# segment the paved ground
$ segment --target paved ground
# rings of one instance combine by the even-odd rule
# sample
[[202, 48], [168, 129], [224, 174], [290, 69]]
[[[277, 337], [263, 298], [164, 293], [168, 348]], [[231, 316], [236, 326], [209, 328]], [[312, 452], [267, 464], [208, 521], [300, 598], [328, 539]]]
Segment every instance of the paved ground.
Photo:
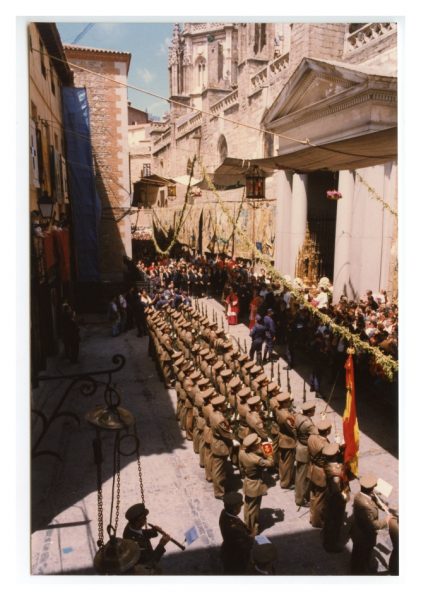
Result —
[[[207, 483], [191, 444], [185, 440], [175, 418], [176, 392], [164, 388], [147, 353], [147, 338], [138, 338], [134, 329], [116, 338], [110, 336], [109, 325], [98, 316], [87, 315], [83, 328], [79, 365], [70, 365], [62, 357], [50, 362], [48, 375], [98, 370], [110, 367], [112, 354], [121, 353], [126, 357], [126, 366], [112, 377], [121, 394], [122, 405], [135, 414], [141, 445], [141, 462], [146, 503], [150, 510], [149, 521], [159, 525], [182, 543], [186, 531], [195, 524], [200, 537], [183, 551], [170, 543], [161, 562], [164, 573], [170, 575], [218, 575], [222, 573], [218, 554], [221, 541], [218, 524], [222, 503], [214, 498], [211, 484]], [[69, 394], [63, 410], [74, 411], [80, 419], [80, 426], [73, 418], [61, 417], [52, 426], [39, 448], [59, 452], [63, 461], [44, 455], [34, 459], [32, 473], [32, 518], [31, 549], [33, 574], [92, 575], [97, 536], [97, 500], [96, 473], [92, 451], [93, 429], [84, 419], [84, 415], [103, 400], [103, 391], [99, 389], [93, 397], [85, 397], [76, 389]], [[282, 490], [275, 481], [263, 499], [261, 517], [265, 534], [278, 548], [277, 575], [349, 575], [350, 541], [341, 554], [328, 555], [321, 546], [320, 532], [310, 527], [307, 509], [296, 510], [293, 492]], [[398, 502], [397, 424], [390, 409], [375, 404], [368, 398], [359, 398], [357, 389], [358, 413], [361, 433], [360, 446], [360, 472], [373, 471], [393, 485], [390, 503], [395, 507]], [[121, 507], [117, 533], [121, 536], [125, 523], [124, 512], [132, 504], [141, 500], [136, 458], [121, 458]], [[65, 389], [65, 382], [43, 382], [34, 393], [34, 405], [49, 415]], [[104, 436], [104, 524], [108, 523], [112, 481], [112, 451], [111, 436]], [[299, 373], [291, 370], [291, 384], [297, 407], [301, 405], [303, 393], [303, 377], [307, 378], [309, 370], [302, 366]], [[337, 385], [331, 403], [336, 430], [341, 431], [341, 415], [344, 405], [344, 390]], [[378, 538], [379, 570], [384, 571], [391, 548], [387, 532], [380, 532]], [[244, 347], [244, 340], [249, 340], [245, 325], [230, 327], [230, 332]], [[205, 300], [210, 316], [222, 314], [220, 305], [215, 300]], [[233, 473], [228, 483], [231, 489], [241, 489], [241, 479]], [[281, 385], [286, 388], [285, 362], [279, 358]], [[41, 420], [36, 418], [33, 442], [41, 430]], [[319, 400], [317, 412], [324, 410], [325, 402]], [[306, 386], [307, 398], [314, 397]], [[352, 483], [352, 492], [359, 487]]]

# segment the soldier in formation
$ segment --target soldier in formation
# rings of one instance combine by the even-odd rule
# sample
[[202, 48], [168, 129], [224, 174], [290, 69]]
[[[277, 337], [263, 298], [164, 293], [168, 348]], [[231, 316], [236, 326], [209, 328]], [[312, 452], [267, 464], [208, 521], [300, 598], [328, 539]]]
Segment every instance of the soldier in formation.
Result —
[[[166, 386], [175, 388], [177, 395], [177, 417], [187, 440], [191, 440], [206, 480], [213, 484], [214, 497], [224, 501], [225, 510], [221, 514], [221, 529], [229, 541], [231, 523], [245, 554], [237, 564], [230, 563], [232, 540], [225, 543], [223, 553], [224, 572], [260, 570], [269, 575], [273, 561], [273, 548], [260, 548], [268, 562], [260, 562], [252, 556], [251, 567], [245, 566], [250, 541], [259, 531], [259, 517], [262, 498], [267, 492], [263, 471], [275, 469], [281, 488], [294, 490], [296, 506], [310, 506], [310, 521], [312, 526], [322, 528], [323, 548], [329, 553], [343, 550], [342, 531], [349, 488], [339, 446], [328, 442], [331, 424], [327, 419], [315, 421], [316, 407], [315, 401], [304, 401], [300, 411], [293, 410], [291, 393], [283, 391], [278, 383], [271, 381], [261, 367], [246, 354], [235, 349], [223, 330], [193, 307], [182, 303], [177, 309], [164, 305], [158, 310], [149, 306], [145, 311], [150, 337], [149, 351], [157, 366], [158, 373]], [[355, 497], [354, 510], [352, 573], [366, 572], [369, 556], [375, 543], [377, 530], [390, 522], [378, 520], [378, 509], [371, 496], [373, 481], [361, 478], [361, 493]], [[243, 480], [244, 502], [236, 496], [236, 505], [229, 489], [228, 464], [238, 469]], [[262, 449], [265, 442], [273, 449], [268, 455]], [[238, 516], [244, 505], [244, 525]], [[396, 561], [392, 561], [390, 572], [397, 571]], [[394, 523], [389, 527], [396, 539]]]

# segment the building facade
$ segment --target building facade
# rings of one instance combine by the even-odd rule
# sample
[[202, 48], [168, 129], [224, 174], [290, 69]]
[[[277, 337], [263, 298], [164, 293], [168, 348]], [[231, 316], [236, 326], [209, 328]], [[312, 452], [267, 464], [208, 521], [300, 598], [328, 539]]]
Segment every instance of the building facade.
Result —
[[[200, 158], [195, 164], [194, 177], [202, 179], [201, 163], [219, 189], [233, 216], [243, 220], [242, 226], [258, 249], [262, 248], [282, 274], [296, 276], [297, 260], [308, 229], [319, 250], [319, 273], [333, 280], [336, 300], [343, 292], [351, 298], [365, 292], [367, 288], [384, 289], [396, 295], [397, 239], [396, 207], [397, 203], [397, 23], [192, 23], [174, 26], [172, 43], [169, 50], [169, 71], [171, 103], [170, 118], [152, 133], [152, 170], [163, 177], [176, 178], [185, 175], [194, 155]], [[244, 175], [253, 161], [266, 171], [266, 199], [257, 210], [244, 201]], [[207, 221], [202, 208], [215, 202], [213, 194], [204, 188], [200, 197], [195, 200], [195, 213], [190, 221], [199, 230], [199, 219]], [[168, 204], [176, 214], [186, 190], [181, 187], [174, 202]], [[335, 201], [326, 199], [326, 191], [337, 189], [343, 197]], [[248, 256], [239, 239], [233, 250], [239, 256]], [[160, 220], [174, 221], [173, 216], [160, 215]], [[188, 244], [189, 233], [181, 239]]]
[[36, 374], [45, 368], [47, 357], [56, 354], [59, 348], [61, 302], [65, 299], [73, 302], [74, 283], [73, 252], [70, 210], [70, 200], [67, 185], [67, 172], [65, 138], [62, 116], [62, 86], [72, 86], [72, 74], [66, 62], [64, 52], [56, 26], [51, 23], [29, 23], [28, 28], [29, 125], [29, 206], [31, 213], [31, 360], [32, 379], [36, 378]]
[[123, 277], [123, 256], [131, 257], [130, 191], [128, 128], [127, 75], [130, 63], [130, 53], [98, 49], [72, 45], [64, 45], [66, 57], [74, 73], [75, 87], [86, 88], [89, 106], [92, 150], [94, 163], [96, 188], [101, 201], [101, 216], [99, 236], [100, 275], [101, 283], [106, 284], [121, 281]]

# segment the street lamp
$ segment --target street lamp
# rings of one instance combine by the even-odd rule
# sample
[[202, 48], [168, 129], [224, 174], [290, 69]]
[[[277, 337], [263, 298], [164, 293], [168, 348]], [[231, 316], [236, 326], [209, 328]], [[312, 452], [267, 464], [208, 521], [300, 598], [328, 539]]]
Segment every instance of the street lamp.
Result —
[[263, 200], [265, 197], [265, 178], [262, 172], [257, 165], [253, 165], [245, 175], [246, 183], [246, 198], [253, 201], [248, 204], [253, 208], [252, 229], [252, 240], [253, 244], [252, 259], [252, 265], [254, 268], [255, 260], [255, 248], [256, 244], [255, 235], [255, 210], [259, 204], [254, 201], [257, 200]]
[[43, 219], [51, 220], [53, 215], [55, 202], [53, 198], [45, 194], [39, 198], [38, 203], [39, 210]]
[[262, 172], [256, 164], [246, 173], [246, 199], [261, 200], [265, 198], [265, 178]]

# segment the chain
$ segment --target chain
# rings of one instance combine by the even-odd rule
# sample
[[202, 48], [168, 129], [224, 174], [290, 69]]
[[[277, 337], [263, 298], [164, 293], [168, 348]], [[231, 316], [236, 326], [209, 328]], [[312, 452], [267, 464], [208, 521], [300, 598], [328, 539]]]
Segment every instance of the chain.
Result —
[[98, 429], [96, 432], [96, 438], [93, 442], [94, 455], [94, 459], [97, 467], [97, 496], [98, 518], [98, 538], [97, 543], [98, 547], [102, 548], [104, 544], [103, 523], [103, 506], [102, 483], [102, 476], [101, 465], [102, 461], [101, 442], [100, 433]]
[[115, 530], [117, 533], [118, 522], [119, 518], [120, 502], [120, 454], [117, 450], [117, 458], [116, 462], [117, 474], [117, 478], [116, 505], [115, 526]]
[[[145, 505], [144, 492], [141, 464], [140, 458], [139, 443], [138, 444], [137, 442], [136, 451], [137, 457], [137, 461], [139, 480], [140, 490], [142, 502]], [[137, 434], [137, 430], [136, 423], [134, 425], [134, 431], [137, 441], [139, 442], [139, 438]]]

